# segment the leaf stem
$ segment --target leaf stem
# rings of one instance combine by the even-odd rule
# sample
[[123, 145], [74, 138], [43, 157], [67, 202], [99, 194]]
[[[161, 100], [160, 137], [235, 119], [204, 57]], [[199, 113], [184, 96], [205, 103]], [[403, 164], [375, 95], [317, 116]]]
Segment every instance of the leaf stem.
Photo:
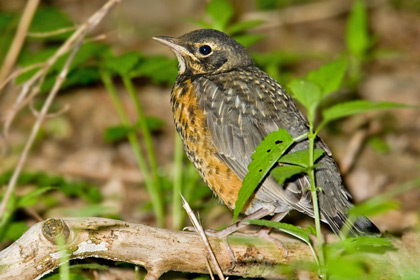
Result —
[[[314, 212], [315, 226], [316, 230], [317, 242], [317, 249], [319, 256], [319, 263], [321, 268], [321, 272], [324, 276], [323, 270], [325, 264], [325, 260], [323, 248], [323, 242], [321, 230], [321, 224], [319, 204], [318, 200], [317, 189], [315, 179], [315, 169], [311, 168], [308, 173], [310, 178], [311, 188], [311, 193]], [[313, 131], [313, 125], [314, 124], [310, 123], [310, 130], [308, 134], [309, 144], [309, 162], [310, 166], [314, 166], [314, 143], [317, 135]]]

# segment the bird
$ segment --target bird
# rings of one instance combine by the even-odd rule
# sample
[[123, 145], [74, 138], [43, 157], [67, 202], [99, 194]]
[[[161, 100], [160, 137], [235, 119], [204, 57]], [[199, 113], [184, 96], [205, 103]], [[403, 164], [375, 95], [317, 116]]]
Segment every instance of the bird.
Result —
[[[278, 82], [257, 67], [245, 47], [223, 32], [212, 29], [199, 29], [178, 37], [158, 36], [152, 38], [170, 48], [176, 55], [178, 62], [178, 74], [170, 98], [175, 126], [183, 144], [185, 152], [205, 182], [226, 206], [233, 210], [252, 155], [261, 141], [271, 132], [284, 128], [293, 138], [309, 132], [308, 122], [291, 97]], [[347, 223], [347, 211], [354, 206], [350, 195], [345, 187], [337, 165], [324, 141], [319, 138], [316, 142], [316, 147], [326, 150], [315, 169], [316, 184], [320, 187], [318, 193], [319, 208], [321, 221], [326, 222], [337, 236], [343, 226], [350, 227], [349, 231], [353, 236], [376, 235], [381, 232], [369, 219], [363, 216], [358, 218], [351, 227]], [[279, 221], [292, 210], [296, 210], [314, 218], [313, 205], [310, 190], [310, 182], [307, 175], [294, 176], [281, 185], [269, 174], [258, 187], [241, 212], [249, 218], [259, 219], [271, 215], [273, 220]], [[308, 148], [308, 140], [293, 144], [288, 153]]]

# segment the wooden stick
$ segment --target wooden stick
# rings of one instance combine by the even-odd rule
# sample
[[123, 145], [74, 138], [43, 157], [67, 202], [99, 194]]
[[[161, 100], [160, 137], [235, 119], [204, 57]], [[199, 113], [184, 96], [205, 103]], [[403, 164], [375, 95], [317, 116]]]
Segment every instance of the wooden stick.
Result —
[[[63, 218], [59, 219], [50, 219], [34, 225], [18, 240], [7, 248], [0, 252], [0, 280], [21, 279], [37, 279], [57, 268], [59, 264], [59, 248], [55, 243], [56, 237], [62, 234], [65, 238], [66, 249], [70, 254], [69, 259], [81, 259], [91, 257], [95, 257], [127, 262], [143, 266], [148, 270], [147, 279], [157, 279], [164, 273], [168, 271], [176, 271], [198, 273], [208, 273], [205, 256], [201, 238], [195, 233], [189, 232], [168, 230], [103, 218]], [[278, 249], [276, 245], [264, 239], [248, 235], [234, 234], [229, 237], [229, 243], [236, 256], [236, 267], [230, 271], [232, 261], [227, 248], [222, 239], [212, 237], [208, 238], [222, 270], [224, 275], [240, 275], [244, 277], [258, 277], [279, 278], [281, 274], [281, 265], [288, 264], [300, 260], [312, 260], [312, 255], [309, 249], [304, 243], [294, 239], [281, 237], [281, 241], [288, 249], [289, 255], [285, 259], [283, 250]]]

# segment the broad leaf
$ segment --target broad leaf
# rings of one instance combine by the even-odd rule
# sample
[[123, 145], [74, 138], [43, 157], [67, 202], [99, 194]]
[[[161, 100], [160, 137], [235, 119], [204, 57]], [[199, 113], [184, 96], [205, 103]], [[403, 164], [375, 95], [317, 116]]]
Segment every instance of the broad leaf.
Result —
[[221, 31], [225, 31], [226, 26], [229, 21], [233, 15], [234, 12], [233, 8], [230, 3], [225, 0], [213, 0], [207, 5], [206, 12], [212, 17], [213, 21], [213, 28]]
[[[309, 150], [302, 150], [287, 154], [281, 157], [279, 161], [280, 163], [284, 163], [297, 165], [303, 167], [309, 167], [312, 165], [309, 161]], [[314, 152], [314, 158], [313, 156], [314, 163], [326, 152], [322, 149], [315, 149]]]
[[276, 181], [281, 185], [283, 185], [287, 179], [288, 179], [295, 175], [305, 172], [308, 169], [306, 168], [294, 165], [286, 165], [284, 166], [280, 166], [273, 169], [270, 174], [271, 174]]
[[365, 112], [369, 111], [385, 109], [400, 108], [411, 108], [408, 105], [390, 102], [375, 102], [364, 100], [354, 100], [356, 101], [351, 101], [335, 105], [326, 109], [322, 113], [323, 117], [322, 126], [331, 121], [344, 117]]
[[235, 205], [234, 215], [234, 219], [236, 219], [246, 203], [255, 190], [280, 158], [293, 143], [293, 139], [287, 131], [283, 129], [281, 129], [267, 135], [256, 148], [256, 150], [252, 156], [252, 160], [248, 167], [248, 172], [243, 181], [243, 183], [238, 195], [238, 198]]
[[227, 33], [229, 34], [233, 34], [238, 33], [257, 26], [262, 24], [265, 21], [259, 20], [250, 20], [248, 21], [243, 21], [236, 23], [232, 25], [227, 28]]
[[130, 73], [133, 69], [140, 61], [142, 58], [143, 60], [143, 55], [139, 52], [132, 52], [117, 56], [111, 56], [106, 58], [105, 63], [105, 67], [113, 73], [120, 74], [118, 75], [124, 76]]
[[322, 99], [322, 95], [320, 86], [316, 83], [311, 81], [305, 80], [293, 80], [288, 84], [294, 97], [306, 108], [308, 115], [308, 119], [310, 123], [313, 123], [316, 109], [319, 103]]
[[348, 63], [346, 60], [340, 60], [321, 66], [318, 70], [310, 72], [306, 79], [313, 82], [317, 83], [321, 88], [321, 97], [323, 98], [330, 93], [338, 90], [345, 74], [347, 69]]
[[178, 70], [177, 69], [177, 60], [163, 56], [147, 56], [135, 67], [130, 74], [131, 77], [139, 77], [141, 76], [150, 78], [154, 83], [172, 83], [175, 79], [177, 75]]
[[37, 189], [23, 196], [18, 198], [16, 206], [16, 208], [24, 207], [28, 207], [33, 205], [37, 203], [39, 199], [39, 196], [49, 191], [58, 188], [52, 187], [43, 187], [38, 189]]

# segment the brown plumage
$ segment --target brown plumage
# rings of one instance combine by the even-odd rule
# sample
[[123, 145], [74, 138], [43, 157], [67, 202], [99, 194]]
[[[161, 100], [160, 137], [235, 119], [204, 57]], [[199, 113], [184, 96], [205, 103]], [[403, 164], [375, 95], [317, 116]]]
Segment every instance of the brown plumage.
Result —
[[[244, 47], [222, 32], [208, 29], [194, 31], [177, 38], [167, 37], [155, 37], [155, 39], [168, 46], [175, 52], [179, 62], [179, 73], [172, 91], [171, 100], [176, 128], [182, 139], [186, 153], [197, 169], [204, 180], [228, 207], [233, 209], [250, 161], [255, 148], [266, 135], [281, 128], [286, 129], [294, 138], [308, 132], [307, 121], [286, 92], [275, 80], [256, 67]], [[282, 187], [270, 175], [266, 178], [245, 207], [244, 213], [248, 215], [254, 213], [260, 209], [269, 209], [273, 213], [286, 213], [292, 210], [297, 210], [313, 217], [313, 211], [308, 178], [303, 175], [287, 181]], [[338, 169], [325, 144], [320, 140], [315, 144], [326, 152], [319, 162], [316, 171], [316, 184], [323, 189], [319, 194], [319, 203], [322, 220], [330, 225], [334, 232], [338, 233], [346, 220], [346, 212], [352, 205], [349, 194], [345, 189]], [[367, 218], [361, 217], [350, 231], [354, 234], [379, 233], [379, 231]], [[290, 151], [306, 149], [308, 145], [307, 141], [293, 145]]]

